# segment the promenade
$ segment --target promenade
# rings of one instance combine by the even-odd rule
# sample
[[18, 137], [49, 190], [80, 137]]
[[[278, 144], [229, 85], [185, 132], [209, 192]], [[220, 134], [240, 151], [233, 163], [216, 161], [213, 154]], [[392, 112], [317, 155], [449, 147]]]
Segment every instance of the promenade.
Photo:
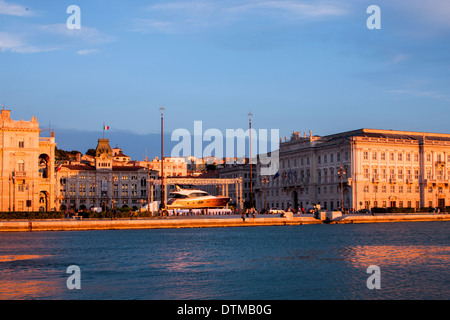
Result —
[[94, 230], [142, 229], [196, 228], [229, 227], [283, 226], [298, 225], [321, 224], [326, 223], [333, 224], [366, 223], [404, 222], [427, 221], [450, 221], [450, 214], [414, 213], [416, 214], [379, 214], [374, 216], [365, 214], [351, 214], [345, 215], [331, 219], [317, 219], [311, 214], [294, 215], [291, 217], [281, 217], [278, 215], [262, 215], [258, 214], [254, 217], [245, 217], [245, 221], [240, 215], [194, 216], [174, 216], [153, 218], [137, 219], [119, 219], [115, 220], [107, 219], [95, 219], [77, 220], [73, 219], [45, 220], [28, 220], [0, 221], [0, 232], [19, 232], [42, 231], [71, 231]]

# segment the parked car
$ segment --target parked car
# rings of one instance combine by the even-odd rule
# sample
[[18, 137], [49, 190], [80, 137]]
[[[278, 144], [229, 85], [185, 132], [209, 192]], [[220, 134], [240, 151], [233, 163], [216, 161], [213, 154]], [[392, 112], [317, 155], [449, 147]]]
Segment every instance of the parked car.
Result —
[[285, 212], [284, 210], [276, 208], [271, 208], [268, 212], [268, 214], [281, 214]]
[[360, 213], [371, 214], [371, 211], [368, 209], [361, 209], [357, 212]]

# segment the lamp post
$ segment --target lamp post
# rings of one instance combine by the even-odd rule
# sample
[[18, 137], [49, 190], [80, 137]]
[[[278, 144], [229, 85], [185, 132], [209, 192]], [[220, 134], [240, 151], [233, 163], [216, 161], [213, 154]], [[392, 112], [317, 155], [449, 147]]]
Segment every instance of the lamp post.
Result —
[[339, 169], [338, 170], [338, 174], [340, 175], [341, 185], [341, 211], [344, 212], [343, 197], [343, 175], [346, 174], [346, 173], [342, 165], [341, 165]]
[[164, 158], [163, 139], [163, 113], [165, 109], [164, 109], [162, 105], [160, 109], [161, 111], [161, 207], [160, 205], [161, 210], [164, 210], [165, 208], [165, 199], [164, 180]]
[[267, 209], [266, 196], [266, 185], [269, 181], [267, 177], [265, 175], [262, 181], [263, 184], [264, 182], [264, 213], [265, 213]]
[[147, 160], [147, 179], [146, 183], [147, 189], [147, 213], [149, 212], [150, 200], [150, 192], [149, 187], [150, 183], [149, 174], [150, 176], [149, 170], [150, 170], [149, 166], [149, 162]]

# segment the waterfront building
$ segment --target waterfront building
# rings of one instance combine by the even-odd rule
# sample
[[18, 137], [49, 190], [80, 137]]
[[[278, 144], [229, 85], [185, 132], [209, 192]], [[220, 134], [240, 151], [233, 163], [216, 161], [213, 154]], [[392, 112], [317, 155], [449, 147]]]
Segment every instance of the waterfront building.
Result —
[[[180, 157], [164, 157], [164, 177], [176, 177], [187, 176], [187, 165], [185, 159]], [[136, 161], [137, 165], [147, 167], [151, 170], [157, 171], [159, 176], [161, 176], [161, 159], [156, 157], [151, 161], [147, 159], [143, 161]]]
[[[251, 191], [253, 191], [253, 201], [254, 199], [254, 187], [256, 180], [256, 165], [252, 163], [252, 174], [253, 178], [252, 182], [253, 184], [251, 187], [250, 168], [250, 163], [244, 164], [228, 165], [218, 170], [218, 178], [223, 179], [233, 179], [240, 178], [242, 181], [242, 186], [239, 188], [242, 188], [242, 200], [240, 200], [244, 202], [244, 207], [249, 207], [251, 199]], [[236, 185], [230, 185], [228, 191], [232, 199], [231, 202], [237, 204], [240, 199], [233, 198], [236, 193]], [[248, 162], [248, 159], [245, 161]]]
[[[391, 207], [420, 209], [426, 207], [442, 207], [450, 205], [450, 134], [370, 129], [360, 129], [321, 137], [293, 132], [290, 138], [280, 142], [279, 157], [279, 172], [272, 176], [258, 176], [255, 182], [256, 205], [259, 209], [275, 207], [286, 209], [290, 207], [294, 209], [319, 204], [325, 209], [334, 210], [342, 207], [355, 210], [368, 209], [375, 207]], [[256, 172], [261, 172], [259, 163]]]
[[140, 165], [136, 162], [131, 161], [120, 149], [111, 149], [108, 139], [98, 139], [95, 158], [84, 157], [84, 162], [80, 154], [76, 162], [68, 163], [62, 165], [58, 172], [58, 185], [62, 200], [61, 206], [61, 210], [72, 209], [78, 210], [89, 209], [93, 207], [110, 208], [128, 207], [136, 209], [147, 203], [158, 199], [159, 190], [151, 185], [150, 181], [158, 178], [158, 172]]
[[40, 210], [44, 211], [57, 210], [59, 206], [56, 195], [55, 160], [55, 149], [56, 145], [54, 132], [50, 131], [50, 137], [40, 137], [41, 131], [35, 115], [28, 121], [21, 120], [17, 121], [10, 118], [10, 110], [2, 109], [0, 117], [0, 174], [1, 180], [0, 189], [0, 211], [36, 211]]

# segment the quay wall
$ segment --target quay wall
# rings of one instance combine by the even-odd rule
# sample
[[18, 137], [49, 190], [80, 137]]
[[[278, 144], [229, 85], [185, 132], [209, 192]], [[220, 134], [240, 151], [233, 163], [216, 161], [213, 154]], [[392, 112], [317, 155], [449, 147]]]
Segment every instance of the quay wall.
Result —
[[394, 214], [390, 215], [377, 215], [373, 216], [369, 215], [353, 216], [343, 216], [331, 221], [330, 223], [338, 224], [355, 223], [374, 223], [397, 222], [410, 222], [433, 221], [450, 221], [450, 214]]
[[22, 221], [0, 221], [0, 232], [13, 231], [60, 231], [83, 230], [105, 230], [128, 229], [153, 229], [176, 228], [192, 228], [215, 227], [240, 227], [263, 226], [278, 226], [291, 225], [314, 224], [320, 224], [323, 222], [312, 217], [293, 218], [289, 219], [279, 217], [273, 218], [246, 218], [244, 222], [240, 217], [238, 218], [229, 218], [225, 219], [215, 218], [205, 218], [151, 219], [141, 219], [127, 220], [123, 219], [113, 220], [44, 220]]
[[175, 218], [141, 219], [127, 220], [123, 219], [113, 220], [74, 220], [70, 219], [50, 220], [0, 221], [0, 232], [49, 231], [103, 230], [132, 229], [158, 229], [181, 228], [200, 228], [223, 227], [241, 227], [274, 226], [299, 225], [330, 223], [331, 224], [366, 223], [402, 222], [425, 221], [450, 221], [450, 214], [423, 214], [397, 215], [378, 215], [380, 216], [362, 215], [358, 216], [352, 215], [346, 215], [338, 217], [332, 220], [328, 219], [324, 220], [311, 217], [296, 217], [246, 218], [244, 222], [241, 217], [231, 218]]

